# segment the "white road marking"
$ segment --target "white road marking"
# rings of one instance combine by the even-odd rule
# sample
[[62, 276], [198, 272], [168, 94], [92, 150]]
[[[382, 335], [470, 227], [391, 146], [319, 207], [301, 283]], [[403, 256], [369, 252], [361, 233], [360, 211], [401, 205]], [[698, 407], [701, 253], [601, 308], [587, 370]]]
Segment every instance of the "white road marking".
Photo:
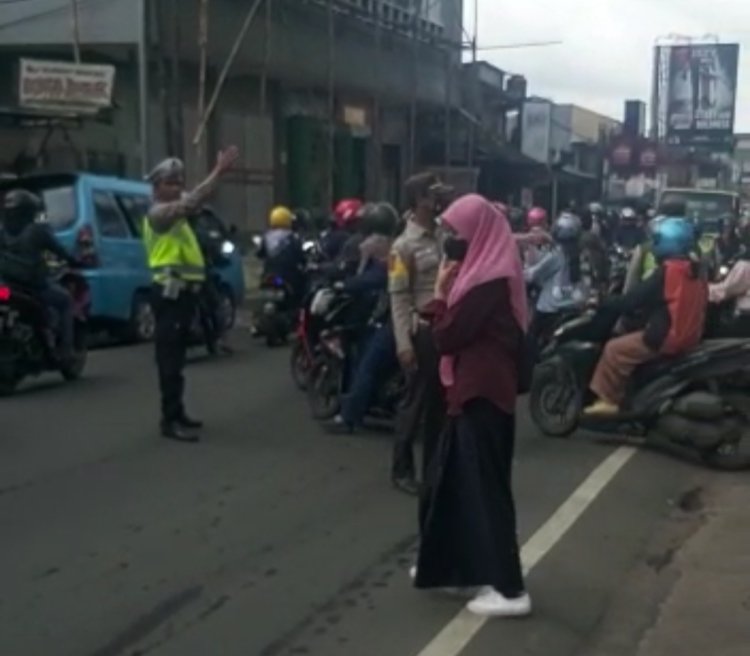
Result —
[[[573, 493], [524, 545], [521, 554], [525, 572], [530, 572], [556, 545], [599, 495], [636, 453], [635, 449], [621, 446], [596, 467]], [[417, 656], [458, 656], [488, 620], [463, 609], [446, 625]]]

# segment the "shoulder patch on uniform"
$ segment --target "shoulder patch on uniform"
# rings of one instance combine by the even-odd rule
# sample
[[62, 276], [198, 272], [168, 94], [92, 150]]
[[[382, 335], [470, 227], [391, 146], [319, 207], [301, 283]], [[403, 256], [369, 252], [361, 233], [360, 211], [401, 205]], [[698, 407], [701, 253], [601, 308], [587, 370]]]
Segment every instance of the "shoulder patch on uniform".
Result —
[[408, 269], [402, 257], [397, 252], [392, 252], [389, 259], [389, 276], [392, 278], [404, 278], [408, 277]]

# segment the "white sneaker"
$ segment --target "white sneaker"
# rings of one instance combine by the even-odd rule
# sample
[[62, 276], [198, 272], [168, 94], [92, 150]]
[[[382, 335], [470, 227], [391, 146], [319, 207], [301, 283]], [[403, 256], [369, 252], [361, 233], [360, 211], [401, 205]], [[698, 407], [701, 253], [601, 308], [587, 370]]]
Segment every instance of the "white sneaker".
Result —
[[472, 601], [468, 603], [467, 609], [474, 614], [489, 617], [521, 617], [530, 615], [532, 608], [530, 596], [526, 593], [517, 598], [509, 599], [504, 596], [493, 588], [484, 588], [480, 592]]
[[409, 576], [412, 581], [415, 581], [417, 576], [417, 567], [416, 565], [412, 565], [409, 569]]

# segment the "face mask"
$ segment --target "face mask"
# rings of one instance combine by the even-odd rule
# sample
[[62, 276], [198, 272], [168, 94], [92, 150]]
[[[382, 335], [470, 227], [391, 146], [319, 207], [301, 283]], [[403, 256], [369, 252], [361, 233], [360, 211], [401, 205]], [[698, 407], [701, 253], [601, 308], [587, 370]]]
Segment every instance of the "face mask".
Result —
[[450, 235], [445, 238], [443, 245], [443, 250], [446, 258], [451, 261], [461, 262], [465, 259], [468, 251], [468, 241]]

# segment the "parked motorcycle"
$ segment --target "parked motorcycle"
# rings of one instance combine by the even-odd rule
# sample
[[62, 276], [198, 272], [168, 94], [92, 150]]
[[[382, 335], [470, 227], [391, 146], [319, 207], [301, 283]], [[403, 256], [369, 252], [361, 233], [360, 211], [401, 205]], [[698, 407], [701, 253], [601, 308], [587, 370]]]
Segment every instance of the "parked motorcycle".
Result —
[[70, 361], [62, 362], [59, 358], [59, 318], [55, 311], [45, 305], [29, 291], [0, 282], [0, 395], [11, 395], [25, 377], [36, 376], [49, 371], [59, 371], [65, 380], [70, 381], [78, 379], [84, 371], [88, 355], [87, 338], [88, 318], [91, 300], [89, 287], [84, 277], [74, 271], [64, 270], [57, 275], [57, 282], [71, 293], [74, 306], [74, 356]]
[[609, 313], [599, 312], [587, 314], [559, 328], [535, 370], [530, 395], [530, 408], [533, 421], [547, 436], [568, 437], [579, 427], [627, 437], [627, 441], [659, 450], [720, 470], [737, 470], [750, 468], [750, 454], [746, 449], [750, 433], [750, 400], [743, 389], [744, 371], [750, 368], [750, 341], [741, 339], [709, 340], [687, 354], [674, 358], [660, 358], [639, 367], [631, 377], [620, 415], [606, 418], [584, 418], [581, 411], [592, 399], [588, 390], [594, 372], [605, 345], [618, 318]]

